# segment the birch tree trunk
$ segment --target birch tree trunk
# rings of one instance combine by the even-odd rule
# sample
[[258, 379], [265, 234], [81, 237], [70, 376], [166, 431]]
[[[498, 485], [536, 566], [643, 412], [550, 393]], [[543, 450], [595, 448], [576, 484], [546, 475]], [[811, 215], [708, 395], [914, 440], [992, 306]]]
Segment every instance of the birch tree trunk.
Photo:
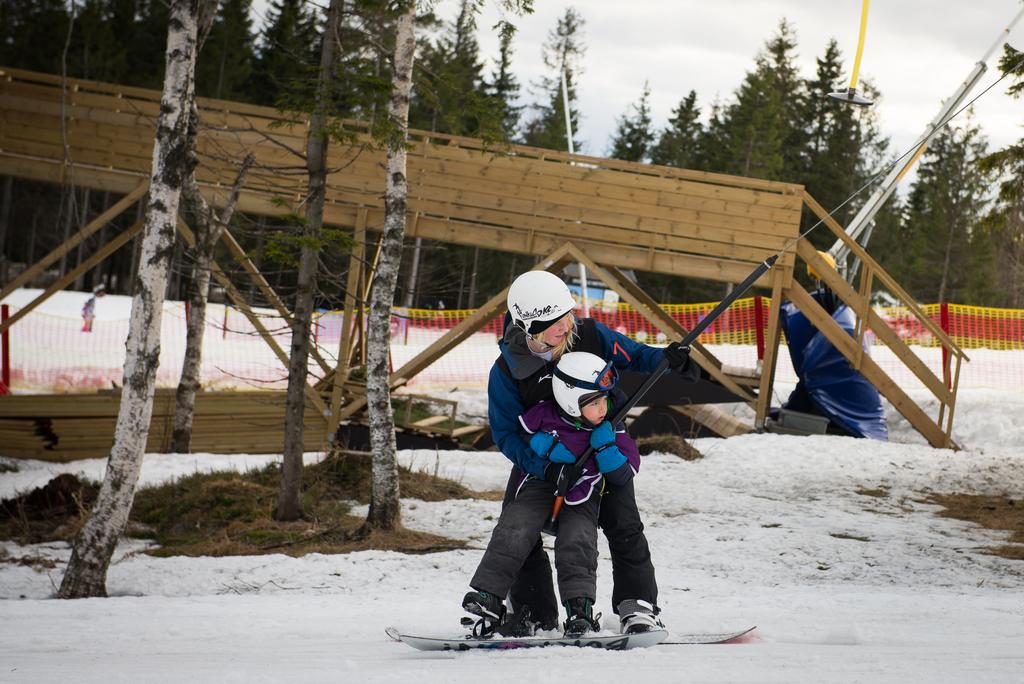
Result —
[[337, 40], [342, 0], [331, 0], [323, 35], [317, 93], [307, 141], [306, 160], [309, 180], [305, 208], [303, 238], [297, 282], [289, 362], [289, 379], [286, 402], [284, 446], [281, 479], [276, 518], [285, 521], [300, 519], [302, 515], [300, 500], [304, 445], [304, 419], [314, 291], [316, 287], [327, 173], [326, 161], [328, 146], [327, 113], [331, 97], [335, 56], [339, 47]]
[[[201, 194], [193, 172], [189, 173], [184, 182], [182, 197], [184, 204], [193, 218], [196, 243], [191, 251], [193, 260], [187, 323], [186, 346], [182, 370], [176, 393], [176, 405], [171, 442], [171, 451], [178, 453], [190, 453], [195, 400], [195, 396], [201, 385], [202, 344], [204, 339], [206, 314], [214, 250], [223, 232], [231, 221], [245, 175], [254, 161], [252, 155], [247, 155], [240, 168], [227, 203], [219, 217]], [[194, 152], [196, 128], [192, 127], [190, 147]], [[193, 106], [193, 117], [198, 118], [198, 111]]]
[[128, 520], [150, 426], [156, 372], [159, 361], [162, 306], [170, 258], [173, 250], [181, 185], [186, 171], [189, 114], [194, 95], [195, 54], [200, 0], [173, 0], [170, 4], [164, 83], [154, 145], [151, 184], [148, 196], [141, 252], [141, 264], [134, 288], [121, 400], [114, 440], [100, 493], [87, 522], [75, 540], [71, 556], [58, 595], [61, 599], [106, 596], [106, 574], [115, 548]]
[[400, 524], [399, 487], [394, 420], [390, 397], [388, 353], [390, 348], [390, 320], [401, 257], [407, 210], [406, 143], [413, 64], [415, 55], [415, 26], [416, 2], [410, 0], [397, 22], [392, 89], [388, 112], [393, 131], [388, 141], [384, 228], [380, 258], [373, 280], [368, 329], [367, 372], [367, 389], [370, 441], [373, 454], [371, 499], [365, 529], [394, 530]]

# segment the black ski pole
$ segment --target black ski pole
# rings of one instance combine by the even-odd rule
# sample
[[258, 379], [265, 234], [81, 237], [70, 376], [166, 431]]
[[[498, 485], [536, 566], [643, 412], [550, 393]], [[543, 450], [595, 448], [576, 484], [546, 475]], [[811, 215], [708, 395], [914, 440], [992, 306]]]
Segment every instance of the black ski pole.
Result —
[[[747, 292], [758, 279], [776, 263], [779, 253], [769, 257], [755, 268], [752, 272], [681, 340], [681, 346], [690, 346], [708, 326], [727, 309], [737, 299]], [[557, 521], [566, 494], [582, 473], [583, 466], [594, 453], [593, 447], [588, 446], [572, 465], [563, 465], [558, 479], [556, 496], [551, 515], [542, 532], [553, 535], [557, 533]], [[614, 415], [611, 422], [617, 429], [624, 421], [628, 413], [669, 369], [667, 358], [663, 358], [657, 367]]]

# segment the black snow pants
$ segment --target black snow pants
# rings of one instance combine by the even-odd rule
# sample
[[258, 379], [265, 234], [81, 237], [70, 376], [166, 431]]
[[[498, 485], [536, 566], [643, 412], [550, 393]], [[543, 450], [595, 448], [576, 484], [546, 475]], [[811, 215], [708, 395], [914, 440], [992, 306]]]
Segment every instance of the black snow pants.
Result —
[[[607, 539], [612, 560], [613, 579], [612, 608], [616, 613], [621, 602], [629, 599], [644, 600], [657, 607], [657, 586], [649, 546], [643, 531], [644, 527], [637, 508], [633, 481], [621, 487], [606, 486], [601, 500], [598, 521]], [[532, 549], [521, 567], [509, 593], [513, 610], [518, 611], [523, 606], [529, 606], [535, 619], [546, 629], [556, 628], [559, 620], [559, 604], [555, 596], [550, 562], [539, 535]], [[503, 506], [514, 498], [515, 488], [522, 474], [518, 467], [513, 467], [506, 489]]]
[[[543, 480], [530, 479], [523, 485], [514, 501], [505, 505], [483, 557], [471, 581], [471, 587], [504, 597], [508, 594], [525, 558], [531, 550], [551, 512], [555, 496], [555, 486]], [[555, 564], [557, 569], [559, 592], [565, 598], [586, 598], [593, 602], [596, 598], [596, 576], [598, 560], [597, 541], [597, 525], [599, 497], [593, 496], [588, 500], [576, 505], [564, 505], [559, 521], [559, 529], [555, 544]]]

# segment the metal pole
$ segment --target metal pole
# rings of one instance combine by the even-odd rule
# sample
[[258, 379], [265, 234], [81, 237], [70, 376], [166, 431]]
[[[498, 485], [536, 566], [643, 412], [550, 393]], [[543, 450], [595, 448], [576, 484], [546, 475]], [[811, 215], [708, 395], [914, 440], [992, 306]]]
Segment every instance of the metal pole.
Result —
[[[574, 147], [570, 105], [567, 86], [566, 66], [563, 61], [561, 72], [561, 89], [566, 129], [568, 153], [574, 154]], [[579, 263], [579, 268], [581, 283], [581, 304], [583, 316], [586, 318], [590, 316], [589, 296], [587, 278], [587, 271], [586, 267], [583, 263]]]
[[[951, 115], [976, 85], [987, 69], [986, 63], [995, 51], [1006, 41], [1009, 34], [1024, 16], [1023, 8], [1002, 31], [951, 97], [944, 102], [939, 112], [928, 125], [914, 154], [910, 155], [903, 163], [895, 165], [847, 227], [846, 231], [849, 236], [866, 247], [870, 234], [869, 227], [877, 213], [893, 193], [899, 182], [922, 155], [930, 140], [941, 131]], [[851, 283], [856, 272], [857, 264], [852, 265], [848, 270], [843, 267], [850, 251], [841, 240], [837, 240], [829, 251], [837, 261], [837, 265]], [[868, 230], [862, 241], [861, 236]]]
[[[729, 308], [734, 301], [747, 292], [758, 279], [774, 265], [780, 255], [775, 253], [760, 264], [725, 298], [684, 337], [680, 344], [687, 347], [693, 344], [704, 330]], [[563, 466], [558, 480], [557, 491], [551, 515], [542, 531], [549, 534], [557, 534], [557, 518], [564, 502], [565, 496], [578, 479], [584, 465], [594, 452], [593, 447], [588, 446], [572, 465]], [[663, 358], [657, 367], [627, 401], [617, 411], [611, 421], [612, 425], [617, 427], [622, 424], [630, 410], [635, 406], [669, 369], [667, 358]]]

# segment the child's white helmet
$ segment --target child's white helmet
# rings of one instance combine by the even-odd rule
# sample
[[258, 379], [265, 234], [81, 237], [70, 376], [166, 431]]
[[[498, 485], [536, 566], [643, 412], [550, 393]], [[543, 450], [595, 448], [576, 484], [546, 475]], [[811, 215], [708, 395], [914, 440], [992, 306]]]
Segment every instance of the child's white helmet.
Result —
[[562, 411], [571, 417], [578, 418], [582, 415], [581, 408], [598, 396], [608, 394], [614, 387], [617, 382], [618, 374], [611, 362], [606, 362], [599, 356], [586, 352], [570, 352], [563, 355], [558, 362], [553, 372], [552, 385], [555, 400]]
[[566, 284], [556, 275], [547, 271], [536, 270], [524, 273], [517, 277], [510, 287], [507, 296], [507, 304], [513, 324], [532, 335], [538, 334], [575, 308], [575, 302]]

